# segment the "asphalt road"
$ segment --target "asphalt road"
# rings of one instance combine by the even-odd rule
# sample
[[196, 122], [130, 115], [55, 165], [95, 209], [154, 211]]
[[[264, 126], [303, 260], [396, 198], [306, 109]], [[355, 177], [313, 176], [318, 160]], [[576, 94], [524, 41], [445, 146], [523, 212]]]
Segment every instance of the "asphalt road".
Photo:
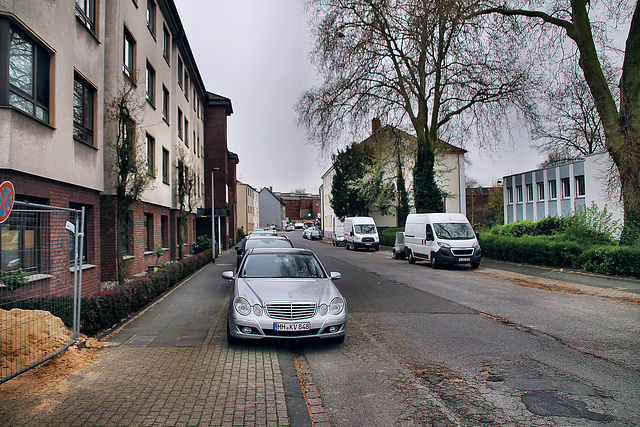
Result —
[[335, 282], [348, 301], [350, 317], [347, 339], [342, 346], [307, 345], [302, 350], [333, 426], [441, 425], [580, 425], [638, 425], [640, 420], [640, 340], [640, 307], [636, 304], [574, 292], [557, 291], [531, 286], [511, 273], [487, 267], [487, 261], [477, 271], [464, 266], [435, 271], [422, 262], [412, 265], [400, 260], [392, 260], [388, 252], [349, 251], [322, 243], [303, 240], [296, 232], [289, 234], [296, 246], [310, 247], [319, 256], [328, 270], [342, 272], [342, 279]]

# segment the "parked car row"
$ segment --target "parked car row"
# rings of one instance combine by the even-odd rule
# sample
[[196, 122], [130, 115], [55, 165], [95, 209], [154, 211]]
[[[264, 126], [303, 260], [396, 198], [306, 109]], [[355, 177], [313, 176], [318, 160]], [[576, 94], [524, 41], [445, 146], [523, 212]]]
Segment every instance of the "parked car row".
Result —
[[310, 228], [306, 228], [303, 232], [303, 238], [311, 240], [320, 240], [324, 237], [323, 236], [322, 232], [318, 229], [314, 227], [308, 227]]
[[[410, 214], [407, 218], [404, 232], [398, 232], [392, 254], [393, 259], [408, 259], [409, 263], [414, 263], [418, 260], [428, 261], [434, 269], [442, 265], [469, 264], [473, 268], [478, 268], [480, 264], [482, 253], [477, 237], [465, 215], [457, 213], [430, 213], [428, 214]], [[369, 248], [379, 251], [379, 236], [373, 218], [367, 217], [347, 217], [344, 222], [344, 233], [335, 232], [332, 241], [333, 246], [344, 246], [348, 249]]]

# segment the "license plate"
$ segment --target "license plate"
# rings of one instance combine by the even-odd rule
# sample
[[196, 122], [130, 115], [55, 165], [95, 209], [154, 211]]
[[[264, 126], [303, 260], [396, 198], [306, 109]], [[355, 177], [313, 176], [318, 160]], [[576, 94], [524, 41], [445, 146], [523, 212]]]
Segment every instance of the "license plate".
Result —
[[274, 323], [274, 330], [277, 331], [305, 331], [310, 330], [310, 323], [306, 322], [308, 323]]
[[470, 258], [459, 258], [459, 262], [469, 262], [470, 260]]

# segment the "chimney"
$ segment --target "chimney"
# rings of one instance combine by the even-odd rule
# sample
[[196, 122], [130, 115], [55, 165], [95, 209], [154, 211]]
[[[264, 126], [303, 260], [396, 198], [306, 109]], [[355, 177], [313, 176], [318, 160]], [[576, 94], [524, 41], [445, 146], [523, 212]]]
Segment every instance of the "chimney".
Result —
[[381, 127], [381, 123], [379, 118], [375, 118], [373, 119], [372, 120], [372, 134], [376, 133]]

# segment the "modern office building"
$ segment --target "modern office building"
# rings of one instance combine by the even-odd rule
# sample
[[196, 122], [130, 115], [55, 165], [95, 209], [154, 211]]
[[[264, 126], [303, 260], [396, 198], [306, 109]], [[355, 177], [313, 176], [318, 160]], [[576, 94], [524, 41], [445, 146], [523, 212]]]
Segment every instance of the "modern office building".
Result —
[[615, 176], [608, 153], [602, 152], [586, 156], [581, 160], [556, 166], [516, 174], [503, 177], [504, 205], [504, 213], [505, 223], [509, 223], [524, 220], [536, 221], [548, 216], [569, 216], [577, 209], [581, 207], [590, 207], [593, 203], [600, 209], [606, 208], [614, 220], [623, 220], [623, 211], [620, 199], [620, 189], [611, 178]]

